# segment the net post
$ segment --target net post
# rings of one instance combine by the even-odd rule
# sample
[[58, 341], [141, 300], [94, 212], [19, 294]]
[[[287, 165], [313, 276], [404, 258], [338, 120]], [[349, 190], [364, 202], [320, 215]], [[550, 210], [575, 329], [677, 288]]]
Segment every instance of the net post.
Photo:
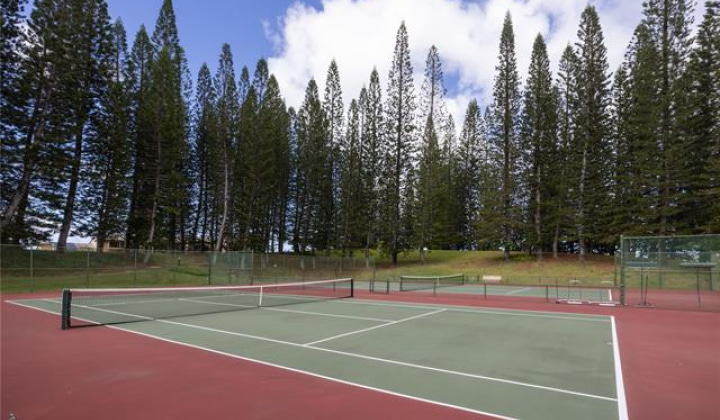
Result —
[[350, 278], [350, 297], [354, 297], [354, 295], [355, 283], [354, 278]]
[[62, 294], [61, 315], [61, 329], [65, 330], [70, 328], [70, 322], [71, 314], [70, 314], [72, 295], [70, 289], [64, 289]]
[[264, 290], [264, 286], [260, 286], [259, 299], [258, 306], [261, 307], [262, 307]]

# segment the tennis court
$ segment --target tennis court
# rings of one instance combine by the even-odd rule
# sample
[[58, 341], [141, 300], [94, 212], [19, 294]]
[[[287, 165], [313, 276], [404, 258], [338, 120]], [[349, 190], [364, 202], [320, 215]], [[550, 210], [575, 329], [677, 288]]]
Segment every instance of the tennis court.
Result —
[[[70, 304], [75, 325], [100, 323], [116, 329], [178, 344], [378, 391], [466, 411], [503, 418], [542, 419], [625, 419], [627, 415], [614, 317], [607, 316], [527, 311], [482, 309], [469, 307], [401, 303], [351, 298], [352, 282], [339, 281], [307, 283], [293, 289], [261, 286], [238, 293], [239, 288], [193, 288], [149, 291], [143, 294], [128, 290], [103, 297], [79, 292], [64, 304], [62, 297], [41, 299], [16, 299], [10, 303], [59, 315]], [[80, 329], [71, 329], [64, 334], [72, 334]]]

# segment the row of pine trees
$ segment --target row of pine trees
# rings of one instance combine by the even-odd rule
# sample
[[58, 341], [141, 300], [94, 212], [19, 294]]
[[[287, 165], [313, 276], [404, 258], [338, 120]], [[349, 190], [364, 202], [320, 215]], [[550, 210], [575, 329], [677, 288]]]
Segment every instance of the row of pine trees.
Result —
[[621, 67], [611, 73], [601, 23], [593, 5], [583, 11], [575, 42], [568, 44], [553, 75], [543, 36], [535, 38], [528, 73], [521, 85], [511, 16], [506, 14], [499, 45], [492, 102], [483, 107], [472, 99], [459, 129], [445, 108], [441, 53], [433, 46], [428, 53], [421, 90], [416, 94], [408, 33], [403, 22], [399, 28], [389, 73], [384, 81], [375, 69], [357, 98], [345, 101], [337, 62], [330, 62], [324, 92], [310, 79], [300, 108], [286, 107], [280, 88], [264, 59], [236, 74], [230, 45], [223, 44], [215, 74], [203, 63], [193, 84], [179, 36], [171, 0], [165, 0], [151, 35], [142, 26], [129, 47], [121, 20], [112, 23], [105, 0], [36, 0], [28, 19], [24, 14], [25, 0], [2, 1], [2, 177], [2, 243], [32, 242], [58, 231], [58, 250], [64, 250], [71, 233], [95, 236], [100, 250], [109, 239], [124, 238], [128, 247], [312, 252], [380, 250], [395, 260], [406, 249], [488, 249], [523, 250], [537, 254], [612, 252], [621, 234], [673, 234], [720, 232], [720, 2], [706, 1], [704, 18], [693, 37], [693, 5], [687, 0], [648, 0]]

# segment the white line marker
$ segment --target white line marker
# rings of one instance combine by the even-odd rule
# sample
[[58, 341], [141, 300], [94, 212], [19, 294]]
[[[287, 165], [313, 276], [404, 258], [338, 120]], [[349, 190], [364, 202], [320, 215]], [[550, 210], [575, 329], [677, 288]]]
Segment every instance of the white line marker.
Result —
[[380, 303], [380, 301], [372, 301], [356, 298], [352, 300], [333, 300], [332, 303], [360, 305], [383, 306], [401, 308], [433, 309], [440, 308], [444, 308], [451, 312], [475, 313], [480, 314], [499, 315], [533, 317], [559, 319], [565, 320], [594, 322], [611, 323], [608, 315], [595, 315], [554, 312], [530, 311], [519, 310], [516, 312], [509, 312], [498, 310], [473, 309], [473, 307], [461, 306], [446, 306], [435, 304], [421, 304], [423, 305], [410, 304]]
[[324, 313], [308, 311], [286, 309], [274, 307], [261, 307], [248, 305], [234, 304], [215, 302], [210, 302], [199, 300], [204, 298], [188, 298], [180, 300], [216, 305], [236, 307], [257, 308], [269, 311], [283, 312], [330, 317], [334, 317], [369, 321], [378, 322], [393, 322], [393, 320], [375, 318], [356, 316]]
[[618, 412], [619, 420], [628, 420], [628, 414], [626, 397], [625, 393], [623, 376], [621, 362], [619, 344], [615, 319], [613, 315], [611, 318], [613, 345], [613, 351], [615, 371], [616, 389], [618, 404]]
[[263, 307], [262, 310], [272, 311], [293, 313], [322, 316], [344, 318], [351, 319], [364, 320], [378, 322], [392, 322], [392, 320], [386, 319], [375, 318], [350, 315], [346, 315], [323, 313], [317, 312], [283, 309], [275, 307]]
[[385, 327], [398, 324], [428, 316], [439, 313], [445, 311], [445, 309], [440, 309], [435, 311], [421, 314], [415, 316], [409, 317], [394, 321], [350, 332], [333, 336], [304, 344], [304, 346], [312, 346], [320, 343], [325, 342], [344, 337], [361, 333]]
[[511, 291], [506, 293], [506, 295], [513, 295], [527, 291], [531, 290], [531, 288], [527, 287], [523, 288], [522, 288]]

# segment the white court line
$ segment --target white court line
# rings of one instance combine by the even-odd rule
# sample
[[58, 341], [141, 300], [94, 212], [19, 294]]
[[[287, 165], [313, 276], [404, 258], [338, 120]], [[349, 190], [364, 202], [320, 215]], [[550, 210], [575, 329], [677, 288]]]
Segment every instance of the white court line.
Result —
[[[162, 323], [236, 336], [301, 348], [309, 349], [351, 357], [358, 358], [396, 365], [414, 368], [453, 375], [508, 384], [566, 394], [608, 401], [618, 402], [617, 398], [603, 396], [585, 393], [558, 388], [527, 383], [499, 378], [433, 367], [389, 359], [385, 359], [361, 354], [341, 351], [318, 347], [260, 336], [202, 326], [174, 321], [160, 319], [154, 321]], [[87, 309], [124, 315], [133, 315], [101, 308], [91, 307], [84, 307]]]
[[374, 318], [349, 315], [332, 314], [308, 311], [286, 309], [273, 307], [262, 307], [247, 305], [234, 304], [215, 302], [208, 302], [197, 299], [204, 299], [202, 298], [187, 298], [181, 300], [207, 304], [237, 307], [256, 308], [270, 311], [294, 313], [312, 315], [331, 317], [371, 321], [376, 322], [393, 322], [393, 320]]
[[352, 315], [345, 315], [324, 313], [316, 312], [295, 310], [273, 307], [264, 307], [259, 309], [271, 311], [283, 312], [303, 314], [331, 317], [346, 318], [351, 319], [364, 320], [378, 322], [392, 322], [392, 320], [376, 318], [356, 316]]
[[532, 289], [528, 287], [524, 287], [526, 288], [522, 288], [511, 291], [505, 294], [506, 295], [513, 295], [519, 293], [521, 293]]
[[625, 393], [623, 376], [621, 364], [620, 351], [615, 318], [613, 315], [611, 319], [613, 344], [613, 352], [615, 371], [616, 391], [618, 402], [618, 410], [619, 420], [628, 420], [628, 414], [626, 397]]
[[[473, 307], [461, 306], [447, 306], [435, 304], [423, 304], [423, 305], [396, 303], [379, 303], [382, 301], [371, 301], [358, 298], [351, 300], [344, 299], [329, 301], [333, 303], [395, 307], [425, 309], [445, 308], [449, 311], [453, 312], [474, 313], [481, 314], [498, 315], [517, 316], [547, 318], [577, 321], [611, 323], [609, 316], [605, 315], [572, 314], [568, 313], [518, 310], [517, 312], [509, 312], [498, 310], [492, 310], [474, 309]], [[558, 315], [550, 315], [552, 314], [560, 314]], [[564, 314], [569, 316], [562, 316]]]
[[386, 323], [384, 324], [374, 326], [333, 336], [304, 344], [304, 346], [310, 346], [340, 338], [365, 332], [389, 326], [394, 325], [413, 320], [446, 311], [446, 309], [440, 309], [435, 311], [421, 314]]

